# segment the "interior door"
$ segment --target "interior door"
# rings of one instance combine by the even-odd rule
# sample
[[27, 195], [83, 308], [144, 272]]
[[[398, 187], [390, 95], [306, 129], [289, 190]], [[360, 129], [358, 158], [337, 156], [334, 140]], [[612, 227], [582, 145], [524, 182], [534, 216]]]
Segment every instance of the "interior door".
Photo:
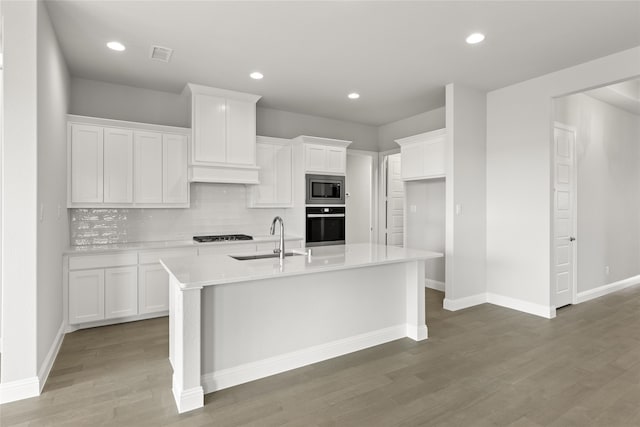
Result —
[[398, 246], [403, 247], [403, 233], [404, 226], [403, 221], [404, 205], [404, 191], [401, 173], [401, 155], [399, 153], [387, 156], [387, 171], [386, 175], [387, 197], [387, 211], [386, 215], [387, 241], [387, 245]]
[[372, 158], [367, 155], [347, 152], [347, 163], [345, 184], [346, 188], [346, 243], [371, 243], [372, 223], [371, 207], [372, 191]]
[[575, 176], [575, 131], [568, 127], [556, 123], [554, 130], [555, 169], [554, 174], [554, 276], [555, 303], [556, 309], [574, 302], [574, 288], [575, 238], [574, 234], [575, 224], [575, 193], [576, 189]]

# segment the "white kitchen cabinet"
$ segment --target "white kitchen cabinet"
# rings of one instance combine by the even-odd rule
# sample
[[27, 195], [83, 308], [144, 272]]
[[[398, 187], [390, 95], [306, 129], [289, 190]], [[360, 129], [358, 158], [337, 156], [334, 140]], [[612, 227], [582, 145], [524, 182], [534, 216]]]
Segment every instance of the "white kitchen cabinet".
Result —
[[174, 207], [189, 207], [188, 154], [190, 129], [165, 126], [68, 115], [68, 207], [92, 208], [115, 207], [143, 207], [147, 208]]
[[135, 132], [135, 203], [162, 203], [163, 193], [163, 164], [162, 157], [163, 153], [162, 134], [154, 132]]
[[446, 131], [442, 129], [396, 140], [401, 147], [401, 172], [402, 180], [406, 181], [446, 177]]
[[70, 137], [68, 160], [69, 164], [69, 181], [70, 203], [103, 203], [103, 128], [98, 126], [74, 124], [70, 126], [71, 139]]
[[292, 141], [286, 139], [266, 137], [258, 137], [256, 147], [257, 164], [260, 168], [259, 176], [260, 184], [249, 187], [248, 192], [248, 207], [255, 208], [293, 207], [293, 162]]
[[261, 96], [197, 85], [188, 83], [184, 90], [191, 98], [191, 123], [193, 130], [193, 137], [191, 141], [191, 156], [189, 160], [189, 180], [193, 182], [210, 182], [258, 184], [258, 168], [256, 164], [256, 104]]
[[295, 139], [304, 143], [304, 165], [305, 173], [311, 174], [332, 175], [346, 175], [346, 153], [347, 147], [351, 142], [347, 141], [316, 137], [306, 136], [301, 136]]
[[197, 256], [197, 248], [188, 248], [184, 249], [169, 249], [139, 252], [138, 280], [138, 311], [139, 315], [164, 312], [169, 310], [169, 275], [159, 262], [160, 259], [164, 258], [190, 256]]
[[90, 269], [90, 270], [69, 271], [68, 290], [69, 288], [69, 324], [76, 324], [100, 320], [104, 319], [105, 314], [104, 307], [104, 269]]
[[129, 129], [113, 128], [104, 128], [104, 141], [103, 145], [104, 161], [103, 177], [104, 193], [104, 203], [133, 203], [133, 131]]
[[111, 268], [105, 269], [104, 297], [105, 313], [105, 319], [117, 318], [138, 315], [138, 306], [137, 269], [134, 265], [129, 267]]
[[176, 203], [184, 204], [189, 202], [189, 196], [188, 171], [187, 167], [188, 157], [188, 139], [185, 135], [169, 134], [163, 134], [163, 190], [162, 201], [167, 204]]

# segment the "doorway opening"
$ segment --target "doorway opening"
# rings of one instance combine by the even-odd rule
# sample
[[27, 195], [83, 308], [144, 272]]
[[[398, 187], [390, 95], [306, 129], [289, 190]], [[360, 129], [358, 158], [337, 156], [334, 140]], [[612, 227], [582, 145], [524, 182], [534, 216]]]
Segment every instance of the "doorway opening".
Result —
[[552, 301], [556, 308], [589, 300], [640, 282], [640, 78], [553, 99], [554, 134], [552, 155], [553, 210], [552, 269]]

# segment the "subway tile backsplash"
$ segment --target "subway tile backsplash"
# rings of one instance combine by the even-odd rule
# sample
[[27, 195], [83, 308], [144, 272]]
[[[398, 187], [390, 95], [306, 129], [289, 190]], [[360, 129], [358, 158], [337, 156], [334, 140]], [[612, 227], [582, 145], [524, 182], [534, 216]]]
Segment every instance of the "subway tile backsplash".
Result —
[[204, 234], [218, 234], [245, 233], [253, 235], [263, 235], [268, 234], [270, 223], [274, 216], [279, 215], [285, 217], [286, 209], [247, 209], [246, 204], [246, 185], [193, 183], [191, 187], [191, 207], [187, 209], [140, 209], [136, 208], [100, 209], [70, 209], [70, 239], [72, 246], [85, 245], [191, 239], [193, 235]]

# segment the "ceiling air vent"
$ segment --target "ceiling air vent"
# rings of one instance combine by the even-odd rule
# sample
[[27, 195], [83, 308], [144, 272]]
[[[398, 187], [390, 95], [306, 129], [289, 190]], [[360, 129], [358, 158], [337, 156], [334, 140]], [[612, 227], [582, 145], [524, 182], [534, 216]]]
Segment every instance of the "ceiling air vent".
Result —
[[174, 50], [166, 47], [156, 46], [151, 46], [150, 58], [152, 59], [161, 61], [165, 62], [169, 62], [172, 54]]

